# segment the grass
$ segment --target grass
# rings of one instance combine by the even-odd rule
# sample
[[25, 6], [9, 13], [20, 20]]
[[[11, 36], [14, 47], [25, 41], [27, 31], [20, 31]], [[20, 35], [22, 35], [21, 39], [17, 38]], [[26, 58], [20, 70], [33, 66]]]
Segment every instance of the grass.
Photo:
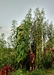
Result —
[[47, 70], [47, 71], [46, 75], [54, 75], [54, 69], [51, 69]]
[[[46, 71], [46, 75], [54, 75], [54, 69], [47, 69]], [[30, 75], [30, 72], [29, 71], [25, 72], [26, 71], [22, 72], [27, 74], [25, 75]], [[9, 74], [7, 75], [13, 75], [13, 73]], [[16, 75], [18, 75], [17, 73]], [[21, 75], [21, 74], [20, 73], [20, 75]], [[23, 75], [23, 74], [22, 73], [22, 75]]]

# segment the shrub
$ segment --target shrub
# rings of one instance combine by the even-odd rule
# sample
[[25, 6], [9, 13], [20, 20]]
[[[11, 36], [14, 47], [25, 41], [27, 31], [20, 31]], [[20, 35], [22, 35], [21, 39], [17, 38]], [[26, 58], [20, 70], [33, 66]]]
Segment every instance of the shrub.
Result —
[[49, 54], [44, 57], [46, 58], [43, 58], [43, 64], [44, 68], [46, 68], [47, 69], [52, 67], [52, 58]]

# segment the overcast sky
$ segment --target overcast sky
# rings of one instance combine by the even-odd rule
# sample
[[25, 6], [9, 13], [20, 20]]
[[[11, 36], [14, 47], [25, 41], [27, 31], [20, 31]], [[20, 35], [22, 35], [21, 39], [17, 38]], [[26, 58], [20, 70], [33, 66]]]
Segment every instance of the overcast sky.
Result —
[[21, 22], [27, 13], [30, 7], [31, 9], [32, 7], [32, 11], [36, 10], [34, 9], [38, 7], [41, 9], [44, 8], [46, 19], [49, 19], [49, 21], [53, 21], [54, 23], [54, 0], [0, 0], [0, 27], [2, 27], [2, 29], [0, 29], [0, 33], [3, 32], [6, 34], [6, 38], [8, 36], [10, 31], [11, 26], [12, 22], [11, 24], [12, 20], [17, 20], [18, 24], [20, 25]]

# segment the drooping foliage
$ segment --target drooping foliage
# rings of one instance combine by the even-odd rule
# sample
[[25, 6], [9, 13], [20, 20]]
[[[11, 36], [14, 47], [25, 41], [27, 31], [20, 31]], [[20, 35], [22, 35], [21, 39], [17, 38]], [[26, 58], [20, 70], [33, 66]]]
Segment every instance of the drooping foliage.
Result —
[[18, 27], [17, 28], [16, 43], [16, 48], [15, 46], [16, 52], [16, 57], [18, 62], [20, 62], [22, 60], [26, 57], [26, 52], [28, 51], [29, 45], [29, 34], [30, 28], [32, 25], [32, 20], [31, 13], [31, 9], [30, 9], [24, 20], [22, 22], [20, 26]]

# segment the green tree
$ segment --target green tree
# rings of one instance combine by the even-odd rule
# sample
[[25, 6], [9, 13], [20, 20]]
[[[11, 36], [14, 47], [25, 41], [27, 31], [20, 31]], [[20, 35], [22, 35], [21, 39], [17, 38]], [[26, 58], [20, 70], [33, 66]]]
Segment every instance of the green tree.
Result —
[[47, 44], [47, 45], [49, 49], [52, 47], [53, 47], [52, 41], [53, 37], [52, 33], [53, 31], [53, 23], [51, 21], [50, 24], [48, 26], [47, 35], [49, 40]]
[[[33, 37], [34, 37], [34, 41], [36, 45], [36, 62], [37, 62], [38, 66], [39, 67], [39, 65], [41, 63], [40, 61], [41, 61], [41, 57], [42, 57], [42, 52], [44, 52], [44, 48], [46, 45], [45, 43], [46, 43], [46, 39], [48, 35], [49, 40], [50, 40], [50, 42], [52, 42], [52, 29], [53, 29], [53, 24], [52, 23], [49, 24], [48, 21], [45, 21], [45, 17], [44, 17], [44, 10], [43, 9], [40, 11], [39, 8], [36, 8], [36, 10], [35, 10], [35, 17], [34, 17], [34, 20], [35, 22], [34, 22], [34, 26], [33, 26], [34, 28], [33, 28], [34, 30], [33, 30]], [[52, 43], [49, 44], [52, 46]], [[39, 62], [40, 62], [40, 63]]]
[[3, 32], [0, 36], [0, 48], [6, 48], [6, 41], [4, 37], [5, 35]]
[[28, 12], [28, 13], [25, 18], [22, 22], [21, 25], [17, 28], [17, 32], [16, 36], [17, 34], [16, 39], [16, 48], [15, 46], [16, 52], [16, 57], [18, 62], [19, 62], [25, 58], [26, 56], [26, 52], [28, 51], [29, 45], [29, 31], [32, 25], [32, 19], [31, 12], [31, 8]]
[[35, 13], [34, 11], [35, 17], [34, 15], [35, 20], [34, 29], [35, 27], [34, 32], [35, 32], [34, 35], [34, 41], [36, 45], [36, 60], [37, 64], [39, 64], [40, 58], [41, 56], [42, 58], [42, 52], [43, 42], [42, 44], [43, 40], [43, 34], [44, 36], [43, 32], [44, 26], [43, 25], [45, 17], [44, 16], [44, 12], [43, 8], [40, 12], [39, 8], [36, 8]]
[[15, 48], [16, 41], [15, 43], [16, 36], [15, 38], [16, 34], [17, 30], [16, 32], [17, 29], [16, 24], [17, 26], [17, 21], [15, 20], [12, 21], [11, 33], [11, 34], [8, 38], [8, 43], [9, 47], [11, 47]]

